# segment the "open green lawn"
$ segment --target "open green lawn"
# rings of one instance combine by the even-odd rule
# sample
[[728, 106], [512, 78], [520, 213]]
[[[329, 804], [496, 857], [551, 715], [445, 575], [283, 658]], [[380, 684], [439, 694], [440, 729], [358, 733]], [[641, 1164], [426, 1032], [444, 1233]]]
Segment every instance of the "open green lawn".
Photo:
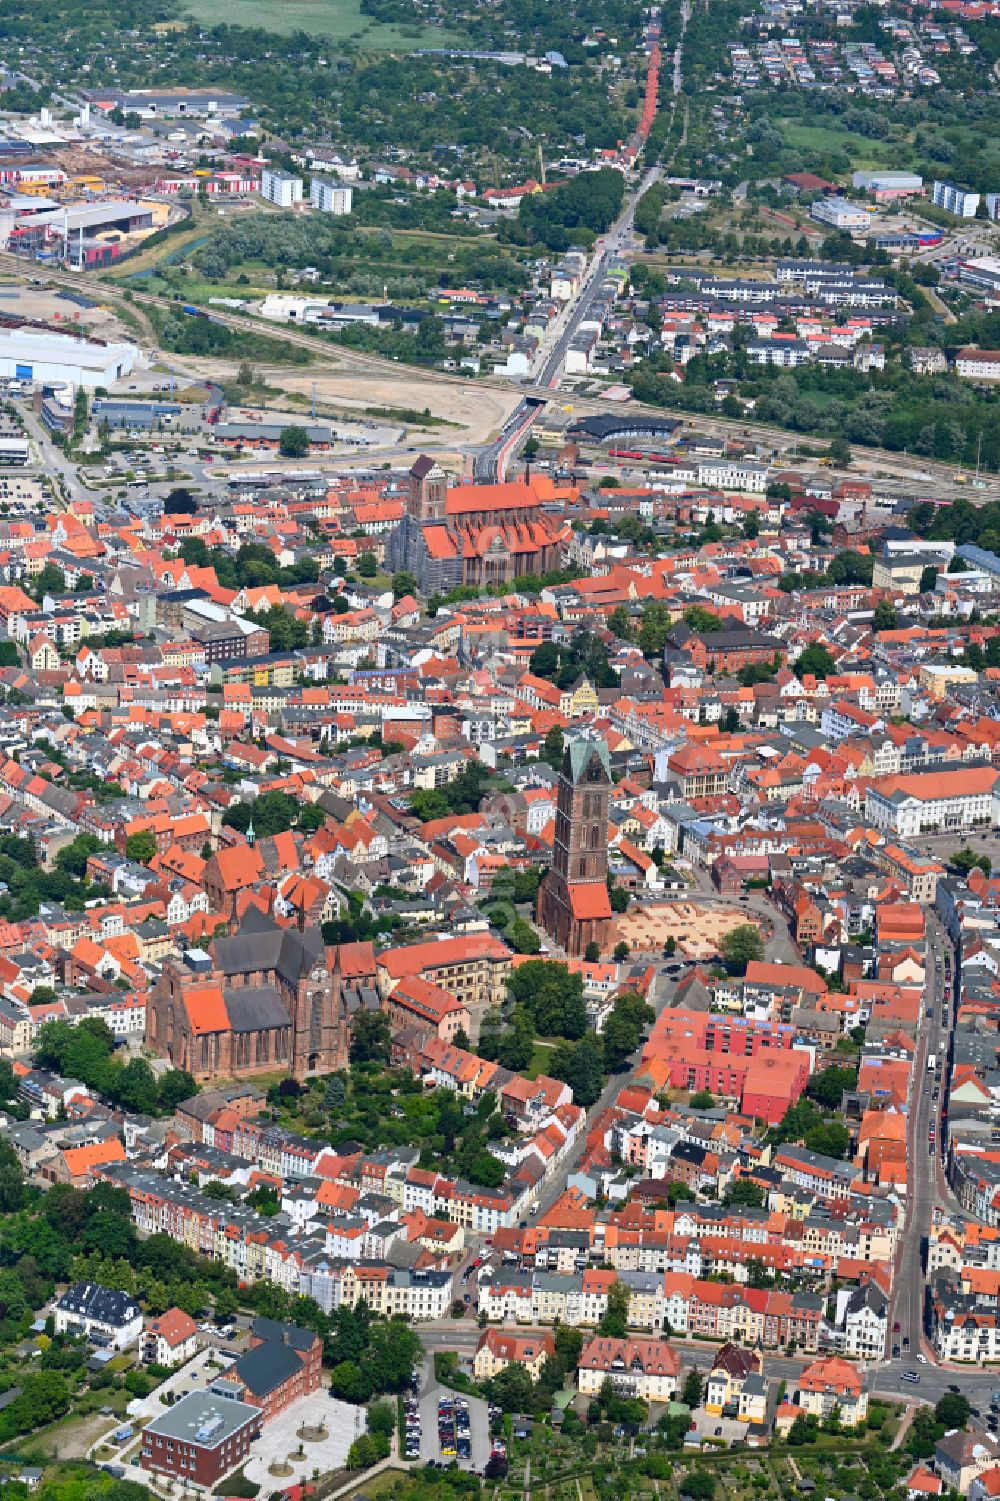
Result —
[[184, 0], [183, 9], [203, 24], [209, 26], [224, 24], [263, 29], [282, 34], [300, 31], [329, 38], [338, 42], [353, 42], [366, 51], [411, 51], [419, 47], [448, 45], [462, 39], [439, 28], [416, 25], [400, 27], [376, 23], [361, 13], [360, 0]]
[[554, 1040], [535, 1039], [531, 1060], [525, 1073], [528, 1078], [534, 1080], [539, 1074], [547, 1073], [551, 1058], [552, 1051], [558, 1046], [558, 1042]]
[[788, 144], [805, 152], [826, 153], [843, 150], [850, 158], [854, 167], [859, 169], [894, 166], [899, 170], [905, 170], [910, 164], [911, 148], [906, 141], [878, 141], [829, 125], [806, 125], [784, 118], [778, 122]]

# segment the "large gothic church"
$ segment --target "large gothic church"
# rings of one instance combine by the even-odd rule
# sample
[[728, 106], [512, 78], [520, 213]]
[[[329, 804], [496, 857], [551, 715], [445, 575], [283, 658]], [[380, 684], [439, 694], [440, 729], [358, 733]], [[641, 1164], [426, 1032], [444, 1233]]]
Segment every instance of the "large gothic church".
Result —
[[423, 594], [443, 593], [463, 585], [479, 586], [507, 582], [522, 575], [545, 573], [560, 566], [560, 549], [569, 531], [561, 514], [562, 503], [576, 496], [575, 489], [558, 489], [546, 475], [497, 484], [462, 484], [449, 489], [446, 472], [432, 459], [421, 454], [409, 472], [405, 515], [388, 540], [387, 561], [391, 570], [412, 570]]
[[150, 999], [149, 1040], [152, 1047], [176, 1067], [189, 1070], [198, 1081], [219, 1077], [239, 1078], [287, 1069], [295, 1078], [338, 1070], [347, 1064], [349, 1025], [339, 977], [329, 963], [319, 929], [284, 929], [270, 916], [251, 905], [235, 935], [214, 939], [210, 953], [193, 949], [181, 959], [166, 961]]

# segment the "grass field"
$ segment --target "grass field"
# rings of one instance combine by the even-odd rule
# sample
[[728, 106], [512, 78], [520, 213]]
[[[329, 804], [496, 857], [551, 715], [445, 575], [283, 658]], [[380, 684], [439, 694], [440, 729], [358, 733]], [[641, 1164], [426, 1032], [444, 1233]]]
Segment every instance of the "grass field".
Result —
[[525, 1074], [529, 1079], [536, 1079], [539, 1074], [546, 1073], [551, 1060], [552, 1053], [558, 1045], [557, 1040], [548, 1040], [536, 1038], [531, 1059]]
[[341, 42], [353, 42], [366, 51], [411, 51], [419, 47], [448, 45], [461, 39], [439, 28], [416, 25], [404, 27], [378, 24], [361, 13], [360, 0], [184, 0], [184, 10], [206, 27], [223, 24], [263, 29], [281, 34], [299, 31]]
[[843, 150], [849, 157], [856, 169], [896, 166], [900, 171], [909, 168], [910, 148], [906, 141], [876, 141], [860, 135], [828, 125], [805, 125], [789, 120], [779, 120], [779, 124], [788, 144], [805, 152], [824, 153]]

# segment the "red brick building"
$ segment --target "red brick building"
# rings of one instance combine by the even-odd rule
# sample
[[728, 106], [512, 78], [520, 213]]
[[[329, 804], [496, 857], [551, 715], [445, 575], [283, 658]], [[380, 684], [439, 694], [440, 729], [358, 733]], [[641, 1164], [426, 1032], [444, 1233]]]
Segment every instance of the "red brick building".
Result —
[[740, 627], [703, 633], [694, 632], [683, 624], [674, 628], [671, 637], [673, 644], [690, 657], [694, 665], [717, 674], [731, 675], [748, 666], [783, 661], [786, 648], [779, 638], [748, 628]]
[[314, 1332], [292, 1324], [258, 1317], [252, 1326], [249, 1348], [225, 1374], [225, 1379], [242, 1387], [243, 1402], [261, 1410], [266, 1424], [294, 1402], [318, 1389], [322, 1380], [322, 1340]]
[[608, 947], [614, 929], [607, 885], [609, 797], [612, 783], [609, 752], [605, 741], [592, 732], [582, 732], [567, 738], [558, 786], [552, 866], [543, 878], [538, 895], [537, 921], [570, 957], [581, 957], [592, 941], [603, 951]]
[[260, 1435], [263, 1419], [260, 1411], [247, 1403], [209, 1391], [189, 1393], [143, 1430], [140, 1462], [143, 1469], [163, 1473], [208, 1489], [248, 1457], [251, 1444]]

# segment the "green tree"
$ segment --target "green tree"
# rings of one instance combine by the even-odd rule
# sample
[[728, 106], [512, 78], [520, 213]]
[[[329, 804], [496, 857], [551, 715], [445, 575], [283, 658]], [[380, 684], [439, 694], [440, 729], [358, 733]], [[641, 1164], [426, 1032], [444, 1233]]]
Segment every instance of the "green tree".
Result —
[[346, 1088], [343, 1078], [338, 1075], [333, 1075], [328, 1082], [324, 1095], [323, 1104], [326, 1110], [333, 1112], [343, 1109], [346, 1098]]
[[765, 951], [764, 942], [758, 927], [751, 923], [744, 923], [737, 926], [722, 936], [718, 945], [720, 954], [730, 974], [744, 974], [749, 963], [763, 960]]
[[396, 1430], [396, 1403], [385, 1401], [378, 1401], [369, 1405], [367, 1416], [367, 1425], [369, 1433], [380, 1433], [388, 1437]]
[[763, 1187], [749, 1178], [739, 1177], [732, 1181], [725, 1189], [722, 1202], [726, 1205], [736, 1205], [760, 1208], [764, 1207], [766, 1196]]
[[989, 856], [984, 854], [978, 854], [967, 846], [951, 855], [950, 862], [960, 873], [967, 875], [975, 868], [981, 869], [988, 878], [992, 873], [992, 862]]
[[638, 1047], [641, 1035], [640, 1029], [635, 1021], [616, 1007], [607, 1018], [602, 1034], [602, 1040], [605, 1069], [610, 1072], [616, 1072], [624, 1067], [630, 1057]]
[[[658, 659], [662, 655], [671, 627], [671, 618], [667, 608], [662, 602], [650, 601], [644, 607], [637, 640], [639, 648], [648, 660]], [[690, 607], [695, 610], [701, 607]]]
[[239, 1306], [237, 1298], [232, 1289], [223, 1286], [214, 1293], [214, 1311], [215, 1319], [220, 1323], [224, 1324], [230, 1321], [237, 1314]]
[[55, 863], [57, 869], [78, 879], [84, 876], [89, 856], [101, 850], [103, 846], [97, 836], [89, 833], [80, 833], [69, 843], [56, 852]]
[[595, 963], [599, 962], [601, 955], [600, 945], [595, 941], [589, 941], [585, 948], [584, 957], [587, 963]]
[[172, 1113], [183, 1100], [191, 1098], [199, 1092], [199, 1086], [188, 1071], [173, 1068], [167, 1070], [158, 1077], [158, 1098], [160, 1110], [164, 1113]]
[[811, 1151], [833, 1158], [842, 1159], [848, 1155], [850, 1144], [850, 1135], [847, 1127], [838, 1121], [830, 1121], [816, 1125], [807, 1131], [804, 1138], [806, 1147]]
[[561, 1325], [555, 1330], [554, 1337], [557, 1356], [561, 1363], [565, 1372], [570, 1372], [577, 1367], [582, 1351], [584, 1339], [582, 1330], [566, 1325]]
[[934, 1412], [936, 1420], [948, 1430], [966, 1428], [970, 1417], [971, 1409], [969, 1401], [965, 1396], [959, 1393], [947, 1392], [936, 1402]]
[[261, 1183], [247, 1196], [245, 1202], [259, 1213], [268, 1217], [273, 1216], [280, 1212], [281, 1206], [280, 1195], [276, 1189], [267, 1184]]
[[129, 836], [126, 843], [126, 854], [128, 859], [143, 865], [148, 865], [157, 852], [157, 845], [155, 835], [148, 831], [139, 831]]
[[581, 973], [572, 973], [564, 962], [532, 958], [512, 971], [508, 977], [508, 990], [516, 1005], [521, 1006], [531, 1018], [538, 1033], [544, 1036], [557, 1036], [577, 1040], [583, 1036], [587, 1025], [586, 1009], [583, 997], [583, 978]]
[[547, 641], [541, 643], [533, 652], [529, 660], [529, 670], [533, 675], [548, 679], [553, 679], [559, 668], [559, 651], [553, 642]]
[[889, 600], [883, 599], [878, 602], [873, 613], [873, 629], [878, 632], [885, 631], [895, 631], [898, 627], [898, 614], [893, 604]]
[[599, 1323], [599, 1333], [607, 1337], [616, 1338], [625, 1338], [627, 1334], [630, 1296], [628, 1286], [616, 1278], [608, 1290], [606, 1309]]
[[140, 1114], [156, 1115], [159, 1105], [159, 1099], [156, 1079], [148, 1062], [141, 1058], [132, 1058], [123, 1068], [118, 1078], [115, 1094], [117, 1102], [127, 1110]]
[[836, 672], [836, 664], [832, 655], [826, 648], [816, 642], [805, 649], [796, 660], [795, 667], [799, 679], [804, 674], [811, 674], [818, 679], [824, 679]]
[[364, 578], [371, 578], [375, 576], [378, 570], [377, 560], [375, 554], [371, 552], [365, 552], [360, 555], [357, 564], [357, 571], [360, 576]]
[[[347, 1467], [351, 1470], [369, 1469], [376, 1464], [383, 1455], [382, 1448], [376, 1441], [375, 1436], [368, 1434], [362, 1434], [351, 1443], [347, 1458]], [[386, 1453], [389, 1447], [386, 1442]]]
[[691, 1095], [689, 1102], [692, 1108], [698, 1110], [711, 1110], [715, 1104], [715, 1100], [711, 1091], [707, 1089], [703, 1089], [698, 1091]]
[[703, 1387], [702, 1378], [697, 1370], [692, 1369], [686, 1377], [682, 1389], [681, 1401], [691, 1409], [698, 1407], [702, 1399]]
[[564, 749], [564, 734], [562, 728], [558, 725], [553, 725], [546, 733], [543, 744], [543, 759], [557, 771], [561, 766]]
[[702, 605], [691, 605], [684, 610], [683, 619], [690, 629], [700, 634], [708, 634], [718, 632], [724, 628], [723, 622], [719, 616]]
[[307, 430], [300, 425], [291, 424], [282, 428], [279, 437], [279, 448], [281, 455], [287, 458], [304, 458], [310, 451], [310, 442]]
[[53, 563], [47, 562], [31, 582], [29, 586], [29, 591], [37, 601], [42, 601], [46, 595], [58, 596], [65, 593], [67, 588], [64, 571]]
[[330, 1392], [340, 1400], [357, 1405], [364, 1403], [371, 1394], [371, 1383], [355, 1361], [342, 1361], [333, 1368], [330, 1379]]
[[843, 1094], [856, 1088], [858, 1077], [857, 1068], [847, 1065], [822, 1068], [811, 1077], [806, 1087], [806, 1093], [809, 1098], [829, 1110], [839, 1110]]
[[416, 596], [418, 592], [418, 581], [413, 573], [405, 570], [400, 570], [393, 575], [392, 588], [394, 600], [398, 601], [406, 596]]
[[539, 953], [541, 948], [541, 940], [535, 929], [521, 917], [516, 917], [513, 922], [507, 930], [506, 935], [516, 953], [532, 955]]
[[697, 1196], [694, 1190], [686, 1183], [680, 1180], [673, 1180], [667, 1184], [667, 1198], [672, 1208], [681, 1202], [694, 1201]]
[[[599, 1098], [603, 1081], [603, 1057], [600, 1039], [592, 1032], [587, 1032], [577, 1044], [566, 1043], [555, 1049], [551, 1056], [549, 1067], [550, 1074], [568, 1084], [573, 1089], [575, 1103], [587, 1108]], [[500, 1061], [505, 1063], [502, 1055]]]
[[535, 1388], [530, 1374], [524, 1365], [512, 1363], [492, 1378], [488, 1385], [489, 1397], [505, 1412], [520, 1412], [533, 1409], [535, 1399]]
[[938, 569], [932, 565], [928, 565], [922, 569], [919, 587], [920, 594], [929, 593], [933, 593], [935, 589], [938, 575]]
[[496, 1157], [485, 1149], [477, 1152], [468, 1164], [466, 1170], [466, 1175], [471, 1182], [489, 1188], [499, 1188], [506, 1178], [507, 1172], [505, 1165]]
[[631, 639], [632, 628], [630, 614], [626, 606], [618, 605], [610, 612], [607, 622], [608, 628], [619, 638], [623, 640]]
[[678, 1485], [681, 1495], [689, 1498], [693, 1501], [713, 1501], [716, 1489], [715, 1482], [708, 1470], [698, 1469], [692, 1469], [678, 1480]]
[[388, 1062], [391, 1036], [390, 1022], [386, 1013], [359, 1011], [353, 1020], [351, 1032], [350, 1058], [353, 1063], [375, 1061]]

